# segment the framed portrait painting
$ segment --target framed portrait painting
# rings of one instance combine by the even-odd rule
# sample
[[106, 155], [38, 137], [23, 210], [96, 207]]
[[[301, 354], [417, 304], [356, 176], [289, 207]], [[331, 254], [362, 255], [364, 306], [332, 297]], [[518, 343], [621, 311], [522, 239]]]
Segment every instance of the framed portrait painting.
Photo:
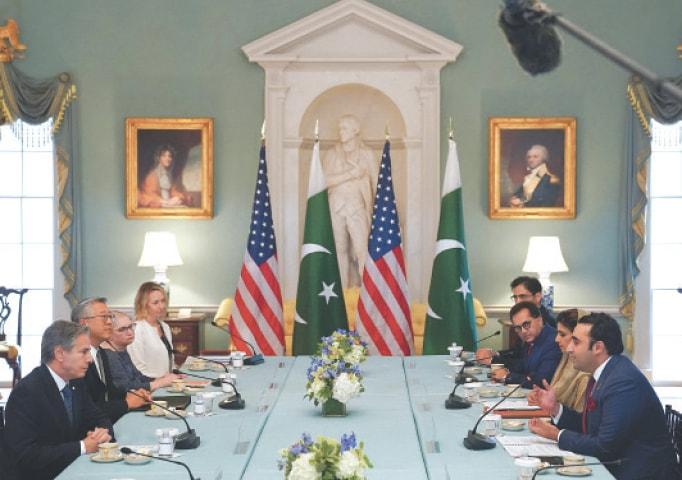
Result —
[[126, 118], [126, 218], [144, 218], [205, 219], [213, 216], [213, 120], [209, 118]]
[[531, 118], [509, 117], [491, 117], [489, 121], [489, 216], [493, 219], [561, 219], [575, 218], [576, 206], [576, 120], [572, 117], [549, 117]]

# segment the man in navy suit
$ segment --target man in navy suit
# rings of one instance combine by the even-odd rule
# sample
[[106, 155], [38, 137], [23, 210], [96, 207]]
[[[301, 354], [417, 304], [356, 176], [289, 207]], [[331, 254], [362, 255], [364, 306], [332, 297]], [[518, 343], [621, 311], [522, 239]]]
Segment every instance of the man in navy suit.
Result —
[[[545, 325], [539, 308], [531, 300], [515, 304], [510, 311], [510, 316], [512, 327], [523, 343], [518, 349], [509, 350], [501, 352], [493, 358], [492, 363], [504, 362], [506, 368], [497, 369], [492, 375], [492, 380], [512, 384], [522, 384], [524, 388], [530, 388], [534, 385], [542, 385], [544, 380], [550, 383], [561, 358], [561, 352], [554, 339], [556, 335], [556, 329], [548, 325]], [[479, 349], [476, 357], [481, 358], [482, 363], [491, 363], [490, 357], [493, 352], [489, 349]]]
[[93, 404], [81, 380], [92, 360], [87, 328], [65, 321], [56, 321], [45, 330], [41, 346], [41, 365], [20, 381], [12, 391], [6, 407], [6, 422], [4, 434], [4, 447], [12, 464], [10, 470], [17, 474], [18, 478], [37, 480], [54, 478], [81, 454], [97, 452], [99, 443], [110, 441], [113, 434], [111, 423], [104, 413]]
[[136, 390], [137, 396], [115, 386], [108, 362], [108, 357], [100, 351], [100, 344], [109, 339], [113, 333], [113, 315], [107, 306], [106, 299], [101, 297], [90, 297], [77, 304], [71, 312], [71, 318], [73, 322], [88, 327], [90, 342], [90, 350], [93, 360], [85, 375], [85, 383], [92, 399], [108, 416], [113, 423], [130, 410], [141, 407], [146, 403], [144, 399], [151, 400], [149, 392], [143, 389]]
[[579, 319], [567, 351], [577, 369], [593, 374], [585, 398], [584, 412], [580, 414], [557, 403], [553, 390], [547, 383], [544, 389], [536, 388], [540, 404], [551, 412], [555, 425], [532, 419], [528, 426], [534, 433], [557, 441], [560, 448], [581, 454], [593, 456], [604, 462], [625, 459], [621, 464], [606, 466], [617, 479], [626, 480], [644, 479], [669, 480], [679, 478], [675, 472], [674, 455], [663, 409], [659, 399], [648, 381], [634, 364], [622, 354], [624, 350], [620, 328], [613, 318], [603, 313], [594, 313]]

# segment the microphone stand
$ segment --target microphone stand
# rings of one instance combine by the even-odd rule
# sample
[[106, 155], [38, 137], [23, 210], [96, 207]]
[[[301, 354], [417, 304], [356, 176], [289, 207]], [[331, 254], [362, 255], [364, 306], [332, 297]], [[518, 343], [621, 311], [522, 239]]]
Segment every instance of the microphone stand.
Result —
[[[200, 356], [192, 356], [195, 358], [206, 361], [207, 362], [219, 365], [224, 369], [225, 373], [229, 374], [230, 372], [227, 366], [223, 363], [219, 361]], [[221, 386], [221, 382], [219, 378], [216, 378], [211, 380], [211, 385], [214, 386], [219, 387]]]
[[564, 468], [564, 467], [569, 468], [573, 467], [594, 466], [605, 465], [603, 466], [612, 465], [619, 465], [624, 462], [625, 459], [619, 459], [617, 460], [601, 462], [594, 462], [581, 464], [571, 465], [551, 465], [540, 468], [535, 471], [531, 479], [531, 480], [535, 480], [537, 474], [543, 471], [551, 469]]
[[[445, 409], [463, 409], [470, 408], [472, 404], [467, 400], [455, 394], [457, 387], [465, 383], [470, 383], [471, 377], [463, 376], [463, 370], [466, 366], [466, 362], [461, 368], [455, 377], [455, 386], [445, 401]], [[477, 360], [485, 360], [493, 357], [485, 357]]]
[[[200, 437], [196, 435], [195, 430], [191, 428], [186, 418], [174, 411], [156, 402], [152, 401], [149, 402], [164, 410], [182, 419], [186, 426], [187, 431], [177, 436], [175, 446], [179, 449], [196, 449], [200, 444]], [[127, 392], [146, 400], [146, 398], [138, 394], [133, 390], [129, 390]]]
[[[478, 340], [474, 343], [476, 349], [480, 344], [481, 342], [488, 339], [501, 334], [501, 333], [500, 329], [492, 334], [489, 335]], [[476, 362], [476, 359], [471, 360], [465, 361], [465, 366], [468, 367], [474, 366]], [[475, 354], [475, 350], [473, 353]]]
[[520, 384], [505, 395], [502, 396], [502, 399], [482, 415], [480, 416], [473, 429], [468, 431], [467, 437], [464, 437], [463, 444], [467, 449], [474, 450], [480, 450], [491, 449], [496, 446], [496, 441], [495, 439], [476, 432], [478, 426], [483, 418], [495, 409], [499, 405], [508, 398], [520, 388], [522, 384]]
[[[227, 398], [219, 403], [219, 407], [223, 409], [234, 410], [240, 410], [245, 408], [245, 402], [238, 391], [234, 383], [226, 379], [218, 379], [222, 382], [219, 384], [226, 384], [230, 385], [233, 389], [235, 393], [231, 398]], [[208, 380], [214, 380], [209, 377], [193, 374], [185, 372], [175, 369], [173, 373], [185, 375]]]
[[187, 471], [191, 480], [202, 480], [198, 477], [194, 477], [189, 467], [185, 463], [157, 456], [147, 454], [132, 450], [128, 447], [123, 447], [119, 449], [123, 454], [128, 455], [132, 454], [153, 459], [160, 460], [172, 463], [183, 466]]
[[524, 17], [529, 23], [555, 25], [623, 68], [641, 77], [657, 90], [669, 95], [678, 102], [682, 104], [682, 90], [672, 82], [659, 76], [655, 73], [588, 32], [576, 24], [568, 20], [559, 14], [548, 9], [542, 8], [523, 7]]
[[262, 354], [256, 353], [255, 347], [249, 342], [240, 336], [231, 331], [229, 328], [223, 328], [223, 326], [218, 324], [215, 319], [210, 323], [214, 326], [228, 332], [230, 336], [235, 338], [245, 343], [250, 348], [252, 353], [250, 357], [244, 359], [244, 365], [251, 366], [258, 365], [264, 363], [264, 358]]

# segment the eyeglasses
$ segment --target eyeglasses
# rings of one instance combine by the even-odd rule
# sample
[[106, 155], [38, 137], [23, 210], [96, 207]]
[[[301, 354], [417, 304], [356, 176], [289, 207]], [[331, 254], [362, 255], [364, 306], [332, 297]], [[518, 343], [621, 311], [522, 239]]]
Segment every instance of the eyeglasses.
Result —
[[98, 315], [89, 316], [85, 317], [81, 317], [81, 319], [86, 320], [97, 318], [100, 318], [106, 322], [107, 321], [113, 321], [115, 317], [113, 314], [100, 314]]
[[131, 323], [130, 325], [122, 327], [116, 329], [115, 328], [116, 332], [123, 333], [129, 330], [129, 331], [134, 332], [136, 327], [136, 325], [135, 323]]
[[510, 298], [511, 300], [515, 301], [519, 300], [522, 301], [526, 299], [531, 299], [533, 296], [533, 294], [519, 294], [517, 295], [511, 295]]
[[513, 325], [513, 329], [516, 333], [521, 332], [521, 330], [528, 330], [533, 322], [531, 320], [527, 320], [522, 323], [523, 324], [517, 325]]

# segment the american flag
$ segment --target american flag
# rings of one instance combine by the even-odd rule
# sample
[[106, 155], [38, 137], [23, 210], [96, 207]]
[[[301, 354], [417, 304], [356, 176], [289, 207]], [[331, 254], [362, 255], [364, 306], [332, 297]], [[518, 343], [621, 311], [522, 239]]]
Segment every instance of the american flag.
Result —
[[410, 355], [414, 353], [413, 335], [404, 262], [401, 244], [401, 234], [392, 181], [390, 151], [390, 142], [387, 141], [384, 147], [372, 218], [372, 224], [368, 244], [368, 256], [365, 262], [357, 314], [358, 322], [357, 329], [367, 342], [370, 353], [385, 355]]
[[267, 174], [265, 147], [263, 142], [260, 151], [260, 159], [251, 220], [249, 237], [235, 296], [235, 309], [231, 316], [230, 331], [233, 336], [233, 343], [239, 350], [250, 351], [241, 338], [255, 345], [266, 355], [284, 355], [284, 334], [282, 318], [282, 301], [280, 285], [277, 272], [278, 268], [275, 237], [271, 211]]

